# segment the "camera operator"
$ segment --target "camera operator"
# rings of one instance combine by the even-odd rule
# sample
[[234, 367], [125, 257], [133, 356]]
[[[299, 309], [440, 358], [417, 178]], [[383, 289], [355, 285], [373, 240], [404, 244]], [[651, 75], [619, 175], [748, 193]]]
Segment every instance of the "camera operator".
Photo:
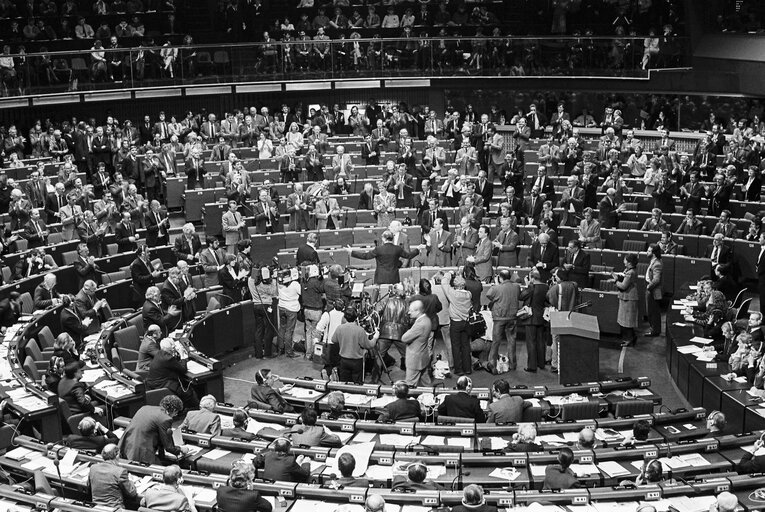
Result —
[[328, 275], [325, 277], [323, 286], [324, 290], [326, 303], [328, 308], [336, 301], [340, 299], [345, 301], [345, 303], [349, 303], [352, 297], [352, 292], [351, 288], [352, 276], [347, 272], [338, 264], [330, 265]]
[[328, 310], [323, 313], [319, 322], [316, 327], [316, 335], [317, 337], [314, 341], [314, 345], [318, 343], [320, 337], [324, 345], [322, 356], [324, 363], [322, 371], [322, 378], [328, 380], [334, 369], [338, 367], [340, 361], [339, 350], [339, 346], [331, 341], [337, 327], [345, 322], [344, 314], [346, 303], [343, 299], [338, 299], [331, 303], [328, 302], [327, 306]]
[[297, 357], [294, 352], [293, 339], [298, 314], [301, 308], [300, 299], [302, 292], [302, 287], [298, 280], [293, 278], [292, 276], [286, 275], [278, 287], [279, 309], [279, 330], [277, 344], [279, 350], [279, 354], [286, 354], [288, 358], [293, 358]]
[[344, 316], [345, 322], [337, 327], [331, 339], [331, 343], [339, 345], [340, 362], [338, 376], [341, 382], [350, 382], [361, 384], [364, 378], [364, 368], [363, 363], [366, 351], [375, 347], [379, 336], [379, 331], [375, 331], [371, 338], [367, 333], [357, 322], [357, 311], [352, 305], [345, 308]]
[[248, 285], [253, 302], [255, 322], [254, 343], [254, 357], [257, 359], [273, 357], [273, 339], [276, 334], [276, 328], [277, 318], [275, 313], [278, 303], [278, 292], [276, 280], [272, 276], [271, 270], [266, 266], [255, 270], [248, 279]]
[[[379, 329], [380, 335], [378, 348], [381, 355], [385, 360], [391, 346], [394, 345], [398, 351], [400, 356], [400, 367], [402, 371], [406, 371], [405, 360], [406, 345], [402, 341], [402, 336], [409, 326], [409, 320], [407, 314], [407, 304], [404, 298], [404, 289], [401, 284], [391, 285], [388, 298], [380, 311], [380, 324]], [[385, 371], [381, 367], [380, 372]]]
[[302, 299], [305, 322], [306, 349], [305, 358], [308, 359], [313, 355], [314, 339], [316, 336], [316, 327], [320, 319], [325, 307], [324, 294], [324, 281], [320, 275], [320, 270], [317, 265], [313, 264], [307, 267], [308, 276], [303, 285], [303, 290]]

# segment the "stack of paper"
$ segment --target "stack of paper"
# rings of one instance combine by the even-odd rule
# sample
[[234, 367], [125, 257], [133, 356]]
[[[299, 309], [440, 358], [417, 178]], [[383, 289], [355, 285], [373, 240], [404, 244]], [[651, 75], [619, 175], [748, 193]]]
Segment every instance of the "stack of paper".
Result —
[[[629, 476], [632, 473], [616, 461], [603, 461], [597, 465], [598, 469], [602, 471], [611, 477]], [[642, 461], [638, 461], [641, 465], [637, 468], [640, 470], [642, 469]]]
[[471, 438], [447, 438], [447, 442], [449, 446], [458, 446], [468, 450], [472, 449], [473, 444]]
[[371, 407], [378, 408], [382, 408], [396, 400], [396, 397], [390, 395], [386, 395], [381, 397], [373, 399], [370, 404]]
[[197, 375], [205, 373], [211, 371], [206, 366], [198, 362], [190, 359], [187, 363], [187, 372], [193, 375]]
[[428, 435], [422, 440], [421, 444], [427, 446], [444, 446], [446, 443], [446, 438], [443, 436]]
[[421, 437], [419, 436], [407, 436], [396, 434], [380, 434], [379, 439], [380, 443], [384, 445], [390, 445], [395, 446], [400, 448], [404, 448], [408, 446], [419, 444]]
[[217, 460], [225, 456], [230, 454], [231, 452], [227, 450], [217, 448], [207, 452], [202, 455], [202, 457], [212, 460]]
[[361, 394], [356, 394], [344, 393], [346, 405], [350, 405], [361, 406], [369, 403], [371, 399], [369, 396]]
[[600, 473], [597, 467], [593, 464], [571, 464], [570, 467], [571, 471], [578, 477], [583, 477], [593, 475], [599, 475]]
[[507, 468], [496, 468], [488, 475], [491, 477], [500, 479], [505, 480], [512, 481], [518, 478], [522, 474], [514, 467]]

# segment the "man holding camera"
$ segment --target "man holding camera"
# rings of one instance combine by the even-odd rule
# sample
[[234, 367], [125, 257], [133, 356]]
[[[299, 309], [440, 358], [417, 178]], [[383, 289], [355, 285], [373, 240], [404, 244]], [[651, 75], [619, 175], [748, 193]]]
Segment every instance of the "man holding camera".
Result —
[[379, 337], [379, 331], [375, 332], [370, 339], [369, 335], [357, 322], [357, 311], [352, 305], [345, 308], [344, 317], [346, 323], [337, 327], [331, 339], [331, 343], [339, 345], [340, 364], [338, 371], [338, 377], [341, 382], [352, 382], [358, 384], [364, 383], [364, 368], [363, 363], [367, 350], [374, 348]]

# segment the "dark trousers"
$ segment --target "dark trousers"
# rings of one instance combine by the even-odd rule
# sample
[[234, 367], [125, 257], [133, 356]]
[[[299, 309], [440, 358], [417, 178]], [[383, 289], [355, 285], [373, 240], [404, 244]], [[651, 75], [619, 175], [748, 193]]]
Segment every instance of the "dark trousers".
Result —
[[363, 383], [363, 358], [357, 359], [353, 359], [341, 358], [338, 370], [338, 377], [341, 382], [351, 382], [359, 384]]
[[646, 310], [650, 327], [651, 333], [661, 334], [661, 318], [660, 299], [655, 299], [648, 291], [649, 295], [646, 296]]
[[468, 374], [472, 373], [471, 355], [470, 346], [470, 339], [467, 328], [467, 322], [463, 320], [459, 321], [451, 320], [450, 325], [450, 334], [452, 350], [452, 354], [454, 361], [454, 369], [456, 374]]
[[289, 311], [283, 308], [279, 308], [279, 335], [277, 343], [280, 352], [284, 352], [289, 356], [293, 356], [293, 338], [297, 320], [298, 313], [296, 312]]
[[621, 336], [623, 341], [632, 342], [637, 342], [637, 336], [634, 328], [621, 326], [620, 327]]
[[534, 368], [544, 369], [545, 365], [545, 349], [546, 345], [544, 336], [545, 332], [545, 325], [527, 325], [525, 329], [527, 353], [527, 369], [536, 369]]
[[[255, 321], [254, 344], [255, 357], [261, 358], [265, 356], [270, 357], [273, 352], [273, 339], [276, 333], [275, 327], [277, 322], [274, 312], [274, 306], [254, 305], [254, 312]], [[270, 314], [267, 310], [270, 306], [272, 310]]]

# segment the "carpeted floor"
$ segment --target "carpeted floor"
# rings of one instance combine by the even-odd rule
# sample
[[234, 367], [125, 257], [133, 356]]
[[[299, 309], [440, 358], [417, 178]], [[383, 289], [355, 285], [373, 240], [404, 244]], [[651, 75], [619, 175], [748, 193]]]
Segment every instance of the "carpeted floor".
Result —
[[[253, 359], [246, 349], [223, 358], [228, 367], [224, 370], [225, 386], [225, 401], [235, 404], [246, 404], [255, 373], [260, 369], [267, 368], [279, 375], [294, 377], [318, 377], [320, 368], [304, 358], [290, 359], [285, 356], [264, 360]], [[674, 385], [668, 372], [665, 360], [665, 340], [663, 336], [651, 338], [640, 338], [636, 347], [625, 349], [623, 376], [639, 377], [644, 376], [650, 378], [652, 382], [651, 389], [663, 397], [663, 403], [672, 409], [689, 406], [687, 402]], [[522, 371], [526, 360], [526, 351], [524, 343], [520, 342], [517, 347], [519, 369], [502, 375], [511, 385], [522, 384], [529, 386], [542, 385], [558, 385], [557, 376], [549, 371], [541, 371], [533, 374]], [[600, 355], [600, 379], [617, 376], [617, 370], [622, 350], [617, 339], [601, 340]], [[484, 371], [477, 371], [472, 374], [475, 387], [487, 387], [497, 378]], [[390, 373], [394, 380], [403, 377], [403, 372], [396, 366]], [[455, 378], [451, 377], [443, 383], [450, 388], [455, 385]], [[302, 333], [302, 325], [299, 323], [295, 333]], [[435, 350], [444, 350], [439, 340]], [[383, 384], [389, 384], [387, 377], [383, 375]], [[389, 353], [394, 357], [398, 357], [393, 348]]]

